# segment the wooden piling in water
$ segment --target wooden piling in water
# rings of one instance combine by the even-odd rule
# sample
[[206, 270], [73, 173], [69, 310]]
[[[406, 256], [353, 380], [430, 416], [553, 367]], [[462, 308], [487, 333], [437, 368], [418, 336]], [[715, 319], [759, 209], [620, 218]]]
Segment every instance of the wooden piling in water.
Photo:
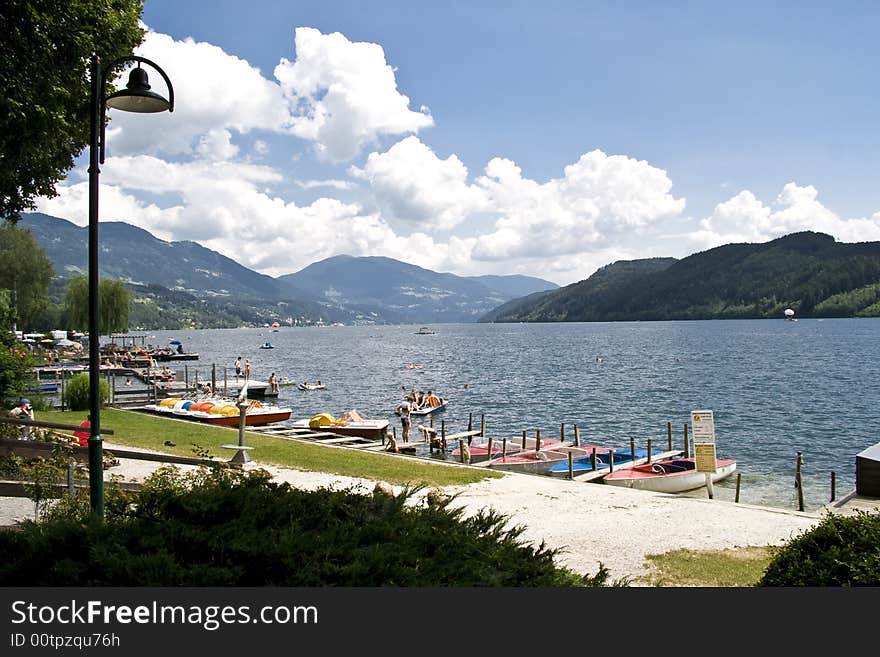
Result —
[[472, 431], [473, 421], [473, 414], [474, 413], [470, 412], [468, 421], [467, 430], [468, 432]]
[[634, 461], [636, 457], [635, 456], [636, 452], [635, 451], [635, 441], [634, 437], [630, 437], [630, 449], [632, 460]]
[[526, 432], [524, 429], [522, 432], [522, 450], [525, 451], [526, 449], [526, 445], [527, 441], [526, 436]]
[[614, 451], [613, 449], [609, 449], [608, 453], [609, 461], [609, 473], [614, 471], [614, 464], [613, 459]]
[[535, 446], [536, 451], [540, 451], [541, 443], [541, 430], [539, 429], [537, 430], [536, 431], [536, 448]]
[[686, 422], [684, 425], [684, 458], [689, 458], [690, 454], [689, 453], [688, 430], [688, 425]]
[[481, 416], [481, 424], [480, 435], [481, 437], [485, 437], [486, 427], [485, 415], [483, 413]]
[[575, 423], [574, 428], [574, 445], [576, 446], [580, 446], [580, 438], [578, 426]]
[[798, 491], [798, 511], [804, 511], [804, 499], [802, 481], [802, 474], [801, 470], [803, 459], [802, 452], [798, 450], [797, 455], [795, 485]]
[[[506, 458], [507, 449], [506, 444], [507, 446], [507, 438], [504, 438], [502, 442], [502, 458]], [[491, 454], [490, 457], [491, 459]]]
[[672, 430], [671, 421], [667, 421], [667, 437], [668, 451], [672, 451]]
[[591, 461], [592, 471], [595, 471], [597, 468], [597, 451], [595, 446], [594, 446], [591, 451]]
[[567, 455], [568, 459], [568, 479], [571, 480], [573, 479], [573, 454], [570, 450]]
[[212, 392], [216, 392], [217, 388], [217, 380], [216, 363], [212, 363], [211, 382], [211, 388]]
[[464, 439], [459, 439], [460, 461], [461, 463], [465, 463], [465, 443]]
[[831, 471], [831, 489], [830, 500], [831, 502], [835, 501], [836, 497], [836, 473], [833, 471]]
[[564, 444], [565, 436], [565, 424], [563, 421], [560, 426], [560, 442]]
[[493, 438], [489, 436], [487, 444], [487, 457], [491, 459], [492, 457]]
[[[648, 438], [650, 439], [647, 439], [647, 463], [651, 463], [652, 461], [652, 439]], [[635, 460], [635, 454], [633, 454], [633, 460]]]
[[735, 501], [738, 504], [740, 500], [740, 493], [741, 473], [738, 471], [736, 480]]

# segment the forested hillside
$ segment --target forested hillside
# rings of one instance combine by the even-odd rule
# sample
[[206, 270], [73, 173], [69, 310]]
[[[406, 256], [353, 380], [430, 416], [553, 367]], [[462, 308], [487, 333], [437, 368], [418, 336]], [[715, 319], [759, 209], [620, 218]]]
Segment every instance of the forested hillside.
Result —
[[821, 317], [880, 316], [880, 242], [850, 244], [838, 243], [829, 235], [802, 231], [763, 244], [730, 244], [692, 255], [683, 259], [655, 259], [617, 262], [598, 271], [588, 279], [542, 296], [530, 303], [510, 303], [506, 312], [497, 311], [485, 317], [483, 321], [603, 321], [748, 318], [782, 317], [785, 308], [792, 308], [798, 316]]

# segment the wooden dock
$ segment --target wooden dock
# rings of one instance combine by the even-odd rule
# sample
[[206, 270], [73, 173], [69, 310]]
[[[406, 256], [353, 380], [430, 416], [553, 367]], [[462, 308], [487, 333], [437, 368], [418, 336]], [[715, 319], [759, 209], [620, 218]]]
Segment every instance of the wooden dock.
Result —
[[281, 424], [270, 424], [268, 425], [248, 427], [246, 431], [286, 439], [311, 441], [324, 445], [335, 445], [363, 449], [384, 448], [383, 442], [357, 436], [346, 436], [324, 430], [318, 431], [307, 428], [296, 428]]

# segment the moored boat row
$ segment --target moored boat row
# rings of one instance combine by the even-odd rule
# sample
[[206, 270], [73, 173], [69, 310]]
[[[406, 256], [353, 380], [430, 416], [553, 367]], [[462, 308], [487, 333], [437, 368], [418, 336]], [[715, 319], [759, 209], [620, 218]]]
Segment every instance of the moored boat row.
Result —
[[[148, 404], [135, 409], [156, 414], [201, 422], [208, 424], [234, 427], [240, 425], [240, 410], [234, 400], [219, 398], [189, 399], [171, 397], [154, 404]], [[288, 420], [292, 412], [290, 408], [262, 404], [255, 400], [249, 400], [245, 412], [245, 426], [261, 425]]]

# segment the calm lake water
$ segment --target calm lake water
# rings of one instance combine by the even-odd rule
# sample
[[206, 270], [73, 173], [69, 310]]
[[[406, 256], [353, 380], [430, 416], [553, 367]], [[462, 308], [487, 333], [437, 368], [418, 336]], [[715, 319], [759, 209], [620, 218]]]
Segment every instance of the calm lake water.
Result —
[[[557, 438], [563, 422], [569, 441], [577, 424], [582, 441], [628, 448], [631, 436], [643, 448], [650, 437], [656, 450], [667, 449], [666, 422], [672, 422], [674, 447], [680, 449], [691, 409], [714, 410], [718, 457], [736, 458], [741, 476], [740, 502], [797, 509], [797, 491], [793, 485], [798, 451], [802, 451], [806, 510], [814, 510], [831, 499], [831, 471], [836, 473], [838, 499], [855, 488], [855, 454], [879, 441], [880, 391], [877, 373], [880, 350], [880, 319], [801, 319], [796, 322], [780, 320], [526, 324], [438, 324], [433, 335], [416, 335], [417, 326], [379, 326], [204, 330], [155, 333], [154, 345], [179, 338], [188, 352], [199, 352], [200, 360], [185, 362], [190, 378], [197, 368], [201, 379], [210, 378], [211, 363], [216, 363], [220, 386], [225, 368], [231, 377], [236, 356], [252, 360], [252, 378], [266, 381], [271, 372], [294, 381], [322, 381], [328, 389], [308, 392], [283, 386], [279, 403], [293, 407], [293, 418], [306, 418], [323, 411], [337, 415], [352, 408], [369, 418], [385, 418], [401, 429], [394, 410], [409, 389], [432, 390], [450, 400], [447, 410], [434, 416], [435, 427], [443, 418], [448, 432], [465, 431], [470, 413], [478, 429], [481, 415], [485, 415], [488, 433], [496, 438], [518, 438], [523, 430]], [[716, 499], [734, 499], [735, 477], [715, 485]], [[257, 348], [268, 339], [276, 348], [267, 351]], [[422, 369], [406, 369], [408, 363], [423, 365]]]

